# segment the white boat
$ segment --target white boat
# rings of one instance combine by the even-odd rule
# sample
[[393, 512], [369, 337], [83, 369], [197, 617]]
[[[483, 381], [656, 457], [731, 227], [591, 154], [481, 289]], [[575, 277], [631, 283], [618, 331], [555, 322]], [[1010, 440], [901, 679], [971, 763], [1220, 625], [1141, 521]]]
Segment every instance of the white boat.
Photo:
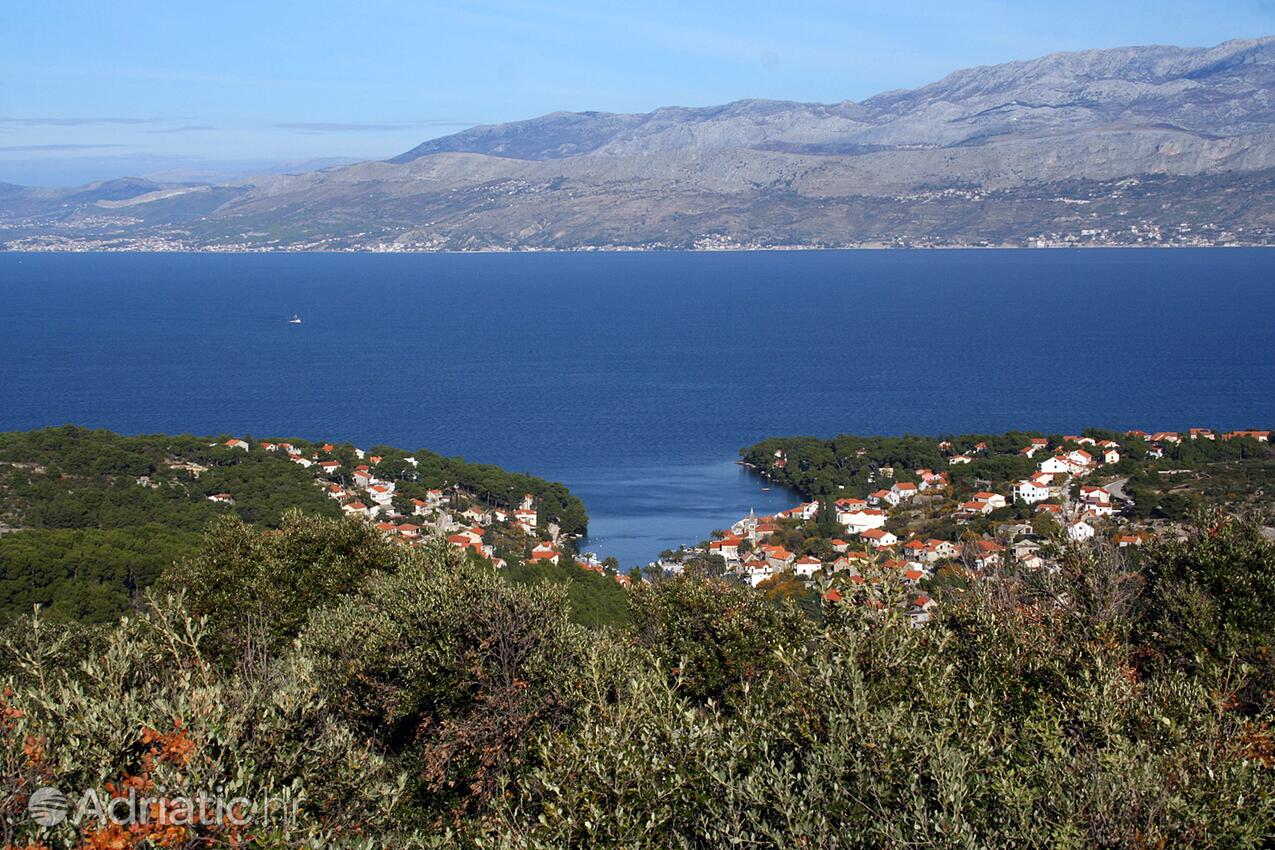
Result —
[[294, 314], [289, 321], [289, 323], [294, 324], [300, 324], [303, 322], [298, 315]]

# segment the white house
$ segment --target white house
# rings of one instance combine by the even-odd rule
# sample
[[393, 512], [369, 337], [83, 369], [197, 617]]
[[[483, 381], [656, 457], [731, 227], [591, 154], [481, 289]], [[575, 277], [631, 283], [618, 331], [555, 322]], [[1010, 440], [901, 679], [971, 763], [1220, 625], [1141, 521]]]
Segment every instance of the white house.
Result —
[[793, 518], [805, 521], [813, 519], [817, 516], [819, 508], [819, 503], [817, 502], [809, 502], [800, 504], [788, 512]]
[[836, 517], [838, 522], [844, 525], [848, 524], [846, 517], [860, 512], [867, 508], [868, 504], [865, 500], [857, 499], [839, 499], [835, 504]]
[[798, 577], [808, 578], [821, 571], [823, 565], [819, 559], [809, 556], [805, 556], [796, 560], [793, 565], [793, 571]]
[[881, 528], [871, 528], [861, 533], [862, 538], [871, 546], [875, 548], [883, 548], [895, 545], [899, 539], [892, 533]]
[[1078, 520], [1067, 525], [1066, 534], [1068, 539], [1074, 542], [1080, 542], [1092, 539], [1095, 534], [1095, 528], [1083, 520]]
[[1080, 488], [1080, 498], [1085, 502], [1091, 505], [1098, 504], [1109, 504], [1111, 500], [1111, 494], [1101, 487], [1085, 485]]
[[936, 603], [929, 597], [925, 595], [918, 595], [909, 608], [907, 614], [910, 624], [915, 627], [919, 627], [928, 623], [931, 617], [931, 613]]
[[1070, 464], [1073, 471], [1077, 471], [1083, 468], [1087, 468], [1093, 464], [1093, 456], [1088, 452], [1082, 449], [1075, 449], [1068, 453], [1066, 457]]
[[249, 451], [249, 444], [244, 440], [235, 438], [226, 441], [223, 445], [230, 448], [241, 449], [245, 451]]
[[1038, 465], [1038, 469], [1042, 472], [1053, 474], [1069, 474], [1071, 471], [1071, 465], [1066, 457], [1058, 455], [1054, 455], [1044, 460]]
[[955, 558], [959, 553], [957, 546], [952, 541], [933, 539], [927, 540], [927, 561], [949, 559]]
[[1022, 501], [1029, 505], [1043, 501], [1049, 497], [1050, 493], [1049, 488], [1035, 481], [1029, 479], [1015, 483], [1012, 493], [1014, 501]]
[[370, 508], [362, 502], [357, 501], [346, 504], [342, 506], [342, 511], [348, 515], [356, 515], [365, 517], [369, 517], [375, 514], [375, 510]]
[[751, 561], [743, 566], [743, 574], [752, 587], [756, 587], [764, 581], [774, 576], [779, 570], [768, 561]]
[[916, 496], [918, 492], [918, 488], [915, 483], [903, 482], [896, 482], [891, 489], [895, 494], [897, 501], [904, 501], [909, 500]]
[[846, 528], [849, 533], [860, 534], [868, 530], [879, 528], [886, 523], [886, 513], [878, 509], [864, 508], [854, 512], [849, 512], [838, 515], [838, 519]]
[[740, 539], [732, 536], [709, 542], [709, 553], [719, 555], [728, 561], [736, 561], [739, 557], [739, 549]]
[[988, 569], [996, 566], [1001, 563], [1005, 550], [1003, 546], [991, 540], [978, 540], [966, 544], [966, 554], [972, 557], [975, 566], [981, 569]]

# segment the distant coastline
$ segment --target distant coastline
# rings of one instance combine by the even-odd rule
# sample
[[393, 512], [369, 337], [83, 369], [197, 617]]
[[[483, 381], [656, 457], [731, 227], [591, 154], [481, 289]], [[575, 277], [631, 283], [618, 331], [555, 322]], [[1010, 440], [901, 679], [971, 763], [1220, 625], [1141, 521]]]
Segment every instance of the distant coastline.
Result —
[[565, 248], [485, 248], [472, 250], [376, 247], [315, 249], [311, 248], [258, 248], [206, 246], [113, 248], [100, 246], [84, 247], [0, 247], [0, 254], [189, 254], [193, 255], [212, 254], [308, 254], [312, 255], [343, 254], [411, 254], [434, 255], [650, 253], [734, 254], [739, 253], [895, 251], [1043, 251], [1066, 250], [1132, 250], [1273, 249], [1275, 243], [1229, 243], [1191, 244], [1176, 243], [1154, 244], [1136, 243], [1094, 244], [982, 245], [966, 244], [901, 246], [873, 243], [837, 246], [775, 245], [754, 245], [699, 247], [646, 247], [608, 246]]

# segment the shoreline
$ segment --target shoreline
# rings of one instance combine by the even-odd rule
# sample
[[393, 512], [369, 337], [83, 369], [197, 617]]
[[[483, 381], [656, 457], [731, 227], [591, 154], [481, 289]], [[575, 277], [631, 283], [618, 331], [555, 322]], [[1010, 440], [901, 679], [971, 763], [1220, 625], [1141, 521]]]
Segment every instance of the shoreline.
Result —
[[1022, 251], [1235, 250], [1254, 250], [1275, 249], [1275, 243], [1178, 244], [1044, 245], [961, 245], [901, 246], [866, 243], [861, 245], [839, 246], [757, 246], [686, 248], [638, 248], [619, 246], [579, 248], [490, 248], [474, 250], [455, 250], [360, 248], [343, 249], [279, 248], [256, 249], [238, 248], [100, 248], [0, 248], [0, 255], [76, 254], [246, 255], [277, 254], [338, 255], [430, 255], [581, 254], [726, 254], [749, 253], [823, 252], [830, 253], [873, 252], [1002, 251], [1007, 252]]

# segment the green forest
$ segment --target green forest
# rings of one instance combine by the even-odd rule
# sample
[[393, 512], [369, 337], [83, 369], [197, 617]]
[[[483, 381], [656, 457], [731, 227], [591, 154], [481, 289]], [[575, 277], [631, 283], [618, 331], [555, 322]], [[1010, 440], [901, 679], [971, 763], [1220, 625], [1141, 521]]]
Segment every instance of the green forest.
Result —
[[[230, 517], [266, 528], [278, 528], [285, 513], [294, 509], [319, 518], [339, 516], [340, 508], [316, 483], [316, 472], [258, 447], [247, 451], [223, 445], [231, 436], [118, 435], [107, 431], [67, 426], [32, 431], [0, 433], [0, 621], [27, 613], [38, 603], [48, 619], [73, 619], [93, 623], [108, 623], [141, 602], [142, 593], [169, 565], [198, 551], [203, 531], [219, 518]], [[384, 456], [377, 472], [399, 479], [396, 506], [410, 515], [410, 499], [432, 488], [460, 487], [495, 505], [515, 506], [525, 492], [535, 495], [541, 516], [556, 518], [567, 535], [587, 531], [587, 514], [581, 501], [562, 484], [421, 451], [414, 454], [383, 446], [371, 450]], [[353, 445], [341, 444], [322, 454], [340, 459], [346, 474], [359, 463]], [[283, 440], [310, 454], [319, 450], [320, 444], [297, 438]], [[207, 497], [221, 493], [233, 494], [234, 504], [213, 503]]]
[[[633, 588], [629, 624], [593, 630], [575, 622], [568, 590], [558, 582], [516, 582], [442, 544], [413, 548], [390, 544], [364, 522], [287, 514], [273, 530], [221, 516], [196, 552], [162, 577], [134, 614], [111, 626], [21, 618], [0, 634], [5, 785], [0, 797], [5, 847], [29, 849], [174, 847], [339, 848], [810, 848], [1268, 848], [1275, 831], [1275, 550], [1256, 524], [1207, 516], [1182, 539], [1148, 546], [1133, 567], [1109, 546], [1068, 549], [1060, 570], [1023, 578], [989, 572], [943, 605], [925, 628], [913, 628], [896, 607], [847, 594], [811, 615], [749, 589], [690, 574]], [[208, 817], [172, 826], [151, 822], [126, 828], [96, 819], [43, 826], [25, 815], [32, 789], [100, 787], [163, 789], [161, 801], [209, 787], [294, 800], [295, 817], [285, 822]]]

